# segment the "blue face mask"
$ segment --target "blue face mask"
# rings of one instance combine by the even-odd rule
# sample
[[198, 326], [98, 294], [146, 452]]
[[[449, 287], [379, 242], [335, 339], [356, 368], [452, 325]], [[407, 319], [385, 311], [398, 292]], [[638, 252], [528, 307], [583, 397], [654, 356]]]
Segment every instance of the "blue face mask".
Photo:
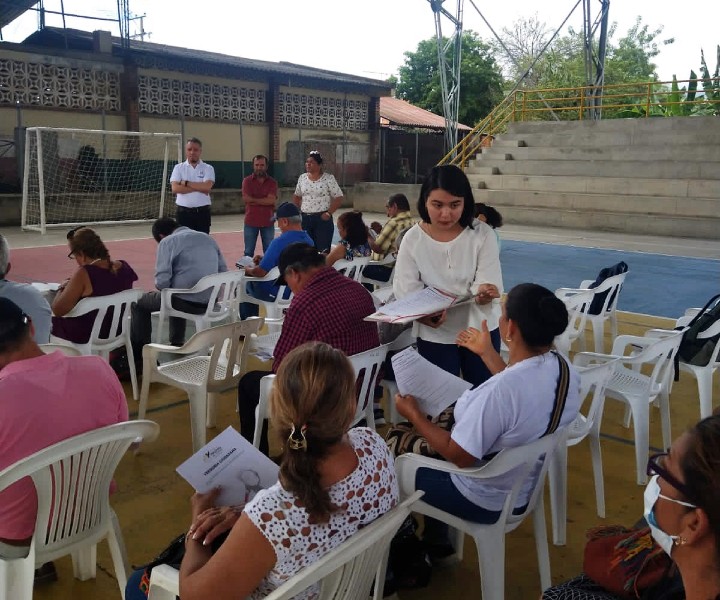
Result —
[[680, 545], [680, 536], [676, 535], [671, 535], [663, 531], [658, 525], [654, 513], [654, 506], [659, 498], [691, 508], [697, 508], [695, 505], [675, 499], [669, 497], [662, 494], [658, 482], [658, 475], [653, 475], [647, 485], [644, 494], [644, 516], [650, 528], [652, 537], [665, 552], [670, 556], [674, 545]]

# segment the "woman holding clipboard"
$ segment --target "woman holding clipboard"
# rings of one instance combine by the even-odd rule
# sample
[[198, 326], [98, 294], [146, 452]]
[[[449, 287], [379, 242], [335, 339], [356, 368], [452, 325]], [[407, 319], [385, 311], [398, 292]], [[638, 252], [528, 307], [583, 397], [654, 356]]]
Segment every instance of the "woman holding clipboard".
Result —
[[493, 345], [498, 352], [501, 346], [498, 325], [500, 313], [499, 301], [503, 287], [497, 239], [492, 229], [485, 224], [474, 220], [474, 199], [469, 181], [460, 168], [450, 165], [433, 167], [422, 186], [418, 203], [418, 210], [422, 221], [411, 228], [405, 235], [398, 254], [393, 284], [394, 296], [400, 299], [425, 287], [430, 286], [459, 297], [474, 296], [475, 300], [417, 320], [413, 325], [413, 333], [417, 338], [418, 352], [429, 361], [477, 386], [490, 378], [490, 373], [480, 357], [467, 349], [456, 345], [456, 338], [459, 332], [469, 327], [480, 329], [483, 321], [487, 321]]

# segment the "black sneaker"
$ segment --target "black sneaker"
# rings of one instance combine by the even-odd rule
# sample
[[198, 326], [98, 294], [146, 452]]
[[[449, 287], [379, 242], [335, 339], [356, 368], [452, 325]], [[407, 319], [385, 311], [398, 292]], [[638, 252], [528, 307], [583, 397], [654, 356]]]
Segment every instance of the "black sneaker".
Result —
[[381, 408], [375, 408], [374, 411], [374, 417], [375, 425], [384, 425], [386, 424], [386, 420], [384, 414], [384, 410]]
[[37, 569], [35, 569], [34, 578], [34, 584], [36, 585], [56, 582], [58, 578], [55, 566], [53, 562], [47, 562]]

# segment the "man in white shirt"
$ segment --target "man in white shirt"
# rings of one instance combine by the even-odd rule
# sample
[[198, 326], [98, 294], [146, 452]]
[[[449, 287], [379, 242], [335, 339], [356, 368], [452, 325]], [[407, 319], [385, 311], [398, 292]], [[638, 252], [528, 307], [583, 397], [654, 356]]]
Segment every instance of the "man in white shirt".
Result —
[[187, 140], [186, 147], [186, 161], [175, 166], [170, 178], [172, 191], [176, 196], [177, 211], [176, 216], [179, 225], [209, 234], [211, 222], [210, 206], [211, 202], [209, 193], [215, 182], [215, 175], [214, 168], [201, 160], [202, 148], [202, 143], [198, 138], [192, 137]]

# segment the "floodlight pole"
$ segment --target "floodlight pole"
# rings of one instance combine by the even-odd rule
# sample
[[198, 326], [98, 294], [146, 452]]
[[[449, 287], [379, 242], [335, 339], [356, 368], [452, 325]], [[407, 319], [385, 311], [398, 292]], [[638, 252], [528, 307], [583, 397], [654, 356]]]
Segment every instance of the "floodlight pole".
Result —
[[[434, 14], [438, 55], [438, 62], [443, 103], [443, 112], [445, 119], [445, 151], [448, 152], [457, 146], [460, 90], [460, 73], [463, 20], [463, 8], [464, 0], [456, 0], [457, 6], [454, 16], [442, 6], [445, 0], [428, 0]], [[444, 40], [442, 33], [441, 19], [443, 15], [454, 25], [454, 33], [448, 40]]]
[[[593, 18], [591, 7], [591, 0], [583, 0], [584, 46], [584, 50], [586, 81], [591, 90], [588, 96], [587, 115], [592, 120], [600, 120], [602, 111], [602, 100], [604, 80], [604, 73], [608, 28], [608, 21], [610, 0], [597, 0], [600, 4], [600, 12]], [[596, 44], [593, 39], [598, 28], [600, 29]]]

